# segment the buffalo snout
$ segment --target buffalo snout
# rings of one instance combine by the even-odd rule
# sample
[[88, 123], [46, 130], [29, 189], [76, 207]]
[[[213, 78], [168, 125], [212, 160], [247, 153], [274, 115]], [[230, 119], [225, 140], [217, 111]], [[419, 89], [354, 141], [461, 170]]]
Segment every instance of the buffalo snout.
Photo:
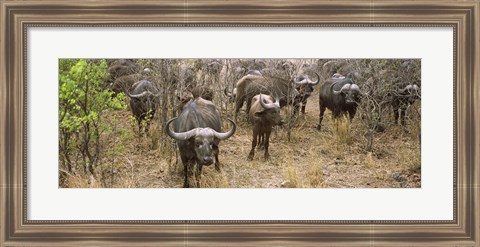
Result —
[[206, 166], [213, 164], [213, 160], [212, 157], [208, 156], [204, 157], [202, 161], [204, 165], [208, 165]]

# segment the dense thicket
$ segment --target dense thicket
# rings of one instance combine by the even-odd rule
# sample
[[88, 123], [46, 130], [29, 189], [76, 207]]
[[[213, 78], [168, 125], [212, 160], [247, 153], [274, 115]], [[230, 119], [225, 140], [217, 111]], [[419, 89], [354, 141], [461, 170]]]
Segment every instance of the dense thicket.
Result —
[[[309, 100], [310, 117], [308, 121], [300, 114], [294, 115], [291, 106], [284, 107], [282, 115], [288, 124], [276, 131], [288, 133], [280, 142], [295, 145], [289, 134], [304, 131], [306, 122], [312, 130], [316, 126], [309, 121], [314, 118], [318, 120], [318, 91], [323, 81], [337, 73], [344, 75], [351, 74], [362, 93], [358, 113], [353, 122], [357, 124], [354, 132], [348, 123], [337, 123], [335, 128], [327, 127], [326, 132], [343, 145], [351, 145], [353, 139], [360, 144], [366, 154], [380, 150], [385, 147], [376, 141], [376, 136], [387, 134], [394, 126], [398, 126], [407, 134], [420, 139], [420, 104], [408, 105], [406, 125], [402, 126], [394, 122], [392, 100], [405, 85], [414, 84], [421, 87], [421, 61], [417, 59], [118, 59], [114, 60], [60, 59], [59, 64], [59, 136], [60, 187], [76, 187], [70, 180], [74, 178], [87, 179], [90, 184], [96, 183], [103, 187], [127, 186], [122, 182], [135, 176], [131, 174], [136, 168], [129, 154], [134, 153], [142, 153], [156, 156], [159, 162], [176, 163], [177, 151], [175, 144], [165, 133], [164, 126], [169, 119], [178, 115], [182, 105], [192, 97], [191, 92], [196, 86], [204, 86], [213, 90], [213, 101], [220, 112], [226, 129], [227, 125], [225, 119], [233, 117], [234, 104], [228, 94], [232, 93], [237, 81], [251, 71], [257, 70], [265, 76], [280, 77], [290, 80], [303, 73], [313, 79], [317, 72], [320, 76], [320, 83]], [[130, 100], [127, 95], [134, 84], [141, 80], [150, 80], [159, 91], [158, 104], [154, 117], [146, 121], [152, 121], [152, 127], [148, 133], [139, 132], [134, 119], [128, 108]], [[245, 110], [239, 116], [239, 129], [245, 129], [249, 133]], [[233, 157], [242, 161], [246, 159], [245, 154]], [[135, 187], [140, 186], [131, 180], [128, 186]], [[324, 131], [314, 133], [319, 136], [325, 135]], [[345, 127], [347, 133], [342, 132], [341, 125]], [[339, 159], [345, 156], [335, 155]], [[228, 186], [234, 186], [229, 181]]]

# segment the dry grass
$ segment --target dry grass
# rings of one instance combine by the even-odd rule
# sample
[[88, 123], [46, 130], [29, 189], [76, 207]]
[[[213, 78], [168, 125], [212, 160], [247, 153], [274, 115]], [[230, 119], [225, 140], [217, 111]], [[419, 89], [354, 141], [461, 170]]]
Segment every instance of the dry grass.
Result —
[[307, 174], [308, 183], [310, 188], [319, 188], [324, 187], [324, 180], [322, 166], [319, 164], [312, 164]]
[[333, 140], [335, 140], [336, 154], [336, 158], [339, 159], [344, 159], [345, 157], [345, 150], [346, 146], [350, 144], [352, 139], [349, 119], [345, 116], [340, 117], [334, 120], [334, 125], [335, 125], [333, 133]]
[[[419, 119], [410, 119], [406, 124], [411, 127], [408, 132], [400, 126], [387, 126], [386, 132], [374, 134], [374, 149], [370, 152], [364, 151], [365, 144], [363, 136], [365, 128], [359, 119], [354, 119], [352, 124], [346, 117], [334, 122], [329, 111], [325, 115], [322, 131], [318, 132], [314, 127], [318, 121], [318, 94], [312, 96], [307, 105], [306, 114], [298, 117], [292, 130], [290, 142], [287, 141], [287, 132], [284, 128], [275, 127], [270, 139], [270, 160], [264, 160], [264, 151], [257, 148], [253, 161], [246, 161], [251, 145], [251, 126], [245, 120], [245, 112], [241, 112], [235, 135], [219, 144], [220, 154], [221, 172], [215, 171], [214, 165], [202, 168], [201, 188], [280, 188], [284, 187], [295, 188], [380, 188], [403, 187], [420, 187], [420, 146], [418, 135], [420, 127], [413, 124]], [[169, 188], [178, 188], [183, 186], [183, 169], [175, 143], [161, 132], [158, 124], [152, 124], [149, 136], [138, 138], [125, 120], [124, 126], [127, 134], [125, 139], [109, 144], [109, 149], [114, 145], [124, 145], [125, 152], [117, 155], [114, 160], [116, 168], [112, 187]], [[82, 175], [66, 176], [65, 187], [83, 188], [88, 187], [102, 187], [102, 182], [90, 181], [88, 177]], [[106, 158], [103, 163], [110, 164], [111, 158]], [[129, 112], [125, 111], [119, 114], [129, 116]], [[224, 130], [230, 127], [224, 125]], [[107, 174], [107, 179], [112, 174]], [[190, 180], [194, 186], [194, 180]]]
[[224, 173], [215, 171], [213, 164], [211, 167], [207, 167], [203, 168], [202, 174], [200, 182], [200, 187], [203, 188], [230, 188], [227, 178]]

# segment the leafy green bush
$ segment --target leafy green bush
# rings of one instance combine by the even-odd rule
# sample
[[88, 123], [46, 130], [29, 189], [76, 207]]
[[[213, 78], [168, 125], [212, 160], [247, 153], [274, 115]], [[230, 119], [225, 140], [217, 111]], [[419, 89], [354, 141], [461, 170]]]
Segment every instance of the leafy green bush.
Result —
[[[60, 59], [59, 64], [59, 121], [60, 141], [59, 139], [61, 169], [65, 169], [70, 173], [74, 173], [79, 166], [87, 173], [87, 167], [91, 175], [95, 175], [94, 170], [96, 164], [102, 152], [100, 139], [102, 134], [110, 128], [108, 123], [102, 122], [102, 118], [113, 110], [124, 109], [128, 106], [125, 103], [125, 95], [121, 93], [113, 96], [113, 92], [106, 88], [106, 82], [109, 76], [107, 69], [107, 64], [105, 60], [67, 59]], [[77, 162], [78, 158], [82, 161]]]

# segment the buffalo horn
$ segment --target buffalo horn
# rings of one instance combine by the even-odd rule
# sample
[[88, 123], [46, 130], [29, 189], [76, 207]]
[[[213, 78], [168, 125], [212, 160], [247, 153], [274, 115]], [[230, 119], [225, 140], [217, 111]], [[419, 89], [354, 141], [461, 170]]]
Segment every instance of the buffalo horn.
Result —
[[335, 73], [332, 77], [333, 78], [338, 78], [342, 79], [346, 77], [344, 76], [343, 75], [339, 73]]
[[129, 93], [126, 94], [131, 98], [140, 98], [146, 96], [149, 92], [147, 91], [145, 91], [139, 94], [135, 94], [133, 95]]
[[235, 133], [236, 129], [236, 125], [234, 121], [230, 119], [226, 119], [232, 124], [232, 128], [228, 131], [224, 133], [220, 133], [213, 130], [214, 134], [214, 136], [220, 140], [224, 140], [230, 137]]
[[338, 90], [333, 90], [333, 94], [338, 95], [343, 92], [343, 91], [348, 90], [351, 88], [352, 84], [345, 84], [341, 89], [337, 91]]
[[320, 81], [320, 77], [318, 73], [316, 71], [315, 74], [317, 78], [318, 79], [314, 82], [311, 82], [310, 80], [309, 84], [313, 86], [318, 84]]
[[412, 89], [417, 90], [418, 88], [418, 86], [416, 85], [407, 85], [405, 88], [401, 89], [398, 90], [399, 93], [403, 93], [408, 90]]
[[232, 94], [228, 92], [227, 88], [224, 89], [224, 93], [228, 98], [232, 98]]
[[171, 122], [178, 118], [176, 117], [167, 122], [166, 127], [165, 126], [168, 135], [172, 138], [176, 140], [181, 140], [179, 141], [187, 140], [196, 135], [198, 128], [193, 129], [185, 132], [182, 132], [178, 133], [171, 130], [169, 126]]
[[320, 81], [320, 76], [315, 72], [317, 79], [315, 82], [310, 80], [308, 77], [304, 78], [302, 81], [298, 81], [297, 77], [296, 79], [295, 77], [295, 81], [294, 81], [296, 85], [300, 85], [309, 84], [313, 86], [318, 84]]
[[133, 95], [129, 93], [126, 94], [131, 98], [141, 98], [145, 96], [149, 96], [151, 95], [155, 97], [159, 97], [160, 95], [160, 93], [155, 94], [149, 91], [145, 91], [139, 94], [135, 94]]
[[297, 85], [303, 85], [311, 83], [311, 82], [308, 77], [304, 76], [303, 80], [299, 81], [298, 78], [298, 76], [294, 78], [294, 83]]
[[263, 100], [263, 96], [264, 95], [260, 94], [259, 99], [261, 106], [265, 109], [272, 109], [276, 107], [276, 104], [278, 100], [275, 101], [275, 103], [265, 103]]
[[235, 98], [236, 94], [236, 90], [238, 89], [235, 88], [233, 89], [233, 93], [230, 93], [227, 89], [226, 87], [224, 90], [224, 94], [229, 98]]
[[355, 84], [352, 84], [350, 88], [350, 90], [360, 92], [359, 86]]

